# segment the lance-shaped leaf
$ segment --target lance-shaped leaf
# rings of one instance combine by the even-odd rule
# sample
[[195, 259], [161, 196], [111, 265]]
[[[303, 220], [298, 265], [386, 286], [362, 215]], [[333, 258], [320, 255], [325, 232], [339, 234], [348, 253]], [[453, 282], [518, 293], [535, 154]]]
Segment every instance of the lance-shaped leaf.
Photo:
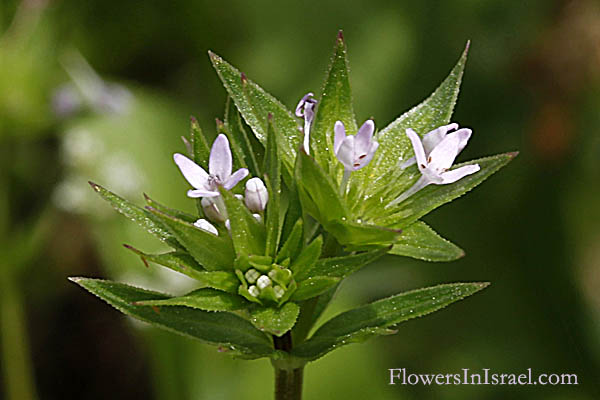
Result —
[[236, 315], [225, 312], [208, 312], [181, 306], [163, 307], [159, 309], [149, 307], [132, 305], [136, 301], [164, 300], [170, 297], [167, 295], [134, 287], [119, 283], [96, 279], [80, 278], [69, 278], [74, 282], [105, 301], [123, 313], [161, 328], [189, 337], [198, 339], [206, 343], [219, 346], [223, 350], [244, 358], [253, 359], [270, 356], [273, 352], [272, 346], [269, 340], [265, 335], [254, 328], [251, 323]]
[[405, 229], [388, 254], [405, 256], [428, 261], [452, 261], [464, 256], [464, 251], [454, 244], [440, 236], [431, 228], [422, 221], [417, 221]]
[[221, 187], [220, 192], [225, 204], [229, 218], [231, 236], [237, 256], [246, 255], [263, 255], [265, 250], [265, 230], [263, 225], [259, 222], [254, 217], [244, 204], [231, 193], [225, 189]]
[[209, 52], [211, 61], [224, 86], [244, 119], [260, 142], [266, 143], [268, 121], [267, 116], [272, 113], [274, 123], [279, 129], [280, 157], [289, 170], [292, 170], [296, 151], [301, 141], [299, 126], [295, 117], [283, 104], [216, 54]]
[[191, 292], [183, 296], [160, 299], [144, 300], [134, 302], [134, 305], [145, 306], [153, 306], [157, 307], [166, 306], [183, 306], [206, 311], [230, 311], [239, 310], [247, 307], [249, 303], [241, 297], [237, 295], [223, 292], [218, 290], [207, 288], [203, 288]]
[[263, 146], [258, 142], [253, 146], [251, 139], [257, 140], [255, 138], [248, 135], [242, 124], [239, 113], [234, 103], [228, 95], [225, 111], [225, 118], [224, 125], [237, 158], [242, 157], [252, 176], [260, 176], [262, 171], [258, 162], [258, 158], [256, 156], [256, 146]]
[[280, 337], [290, 330], [294, 325], [298, 316], [299, 308], [297, 304], [289, 302], [279, 308], [275, 306], [255, 306], [250, 309], [250, 320], [257, 329]]
[[269, 202], [267, 203], [265, 223], [266, 234], [265, 255], [275, 257], [279, 243], [281, 231], [281, 219], [280, 215], [281, 197], [281, 177], [280, 162], [278, 154], [278, 148], [275, 130], [271, 120], [269, 120], [267, 135], [267, 141], [264, 164], [265, 180], [269, 195]]
[[146, 266], [148, 261], [164, 266], [170, 269], [188, 276], [198, 281], [200, 285], [220, 290], [231, 293], [237, 293], [240, 282], [232, 271], [205, 271], [189, 254], [180, 251], [176, 251], [159, 254], [151, 254], [145, 253], [129, 245], [123, 245], [128, 249], [139, 255]]
[[196, 118], [191, 116], [191, 125], [190, 132], [191, 138], [192, 152], [191, 159], [198, 165], [207, 170], [210, 152], [209, 140], [207, 138], [204, 134]]
[[197, 227], [192, 224], [168, 215], [148, 206], [147, 209], [163, 223], [200, 265], [209, 271], [222, 270], [231, 270], [233, 267], [234, 255], [231, 239], [227, 236], [218, 236]]
[[340, 278], [321, 276], [311, 276], [300, 282], [298, 284], [297, 290], [292, 294], [291, 299], [293, 301], [302, 301], [321, 295], [339, 283]]
[[323, 243], [323, 237], [320, 235], [312, 241], [309, 245], [302, 249], [302, 250], [296, 259], [294, 259], [290, 267], [290, 268], [294, 274], [294, 277], [297, 281], [305, 279], [309, 276], [305, 274], [305, 271], [311, 268], [320, 257]]
[[375, 223], [380, 225], [401, 228], [408, 226], [436, 208], [461, 196], [471, 190], [513, 159], [519, 153], [513, 152], [483, 158], [456, 165], [453, 169], [459, 168], [466, 165], [478, 164], [480, 167], [480, 171], [467, 176], [452, 184], [440, 185], [430, 185], [421, 190], [396, 206], [390, 208], [391, 215], [375, 219]]
[[303, 223], [302, 219], [298, 219], [295, 223], [291, 231], [278, 254], [276, 260], [277, 263], [280, 263], [286, 259], [295, 259], [298, 255], [302, 249], [303, 227]]
[[172, 247], [180, 249], [182, 248], [173, 234], [169, 231], [161, 220], [146, 210], [126, 200], [95, 183], [89, 182], [91, 186], [100, 196], [111, 204], [114, 209], [152, 234]]
[[147, 205], [160, 211], [166, 214], [174, 216], [176, 218], [183, 220], [187, 222], [194, 223], [198, 218], [198, 217], [183, 211], [171, 208], [163, 205], [152, 199], [146, 194], [144, 192], [144, 197], [146, 201]]
[[356, 134], [357, 128], [352, 102], [351, 90], [349, 81], [346, 48], [341, 30], [337, 37], [333, 55], [325, 83], [323, 87], [311, 133], [310, 142], [316, 160], [324, 168], [329, 168], [338, 164], [333, 151], [333, 128], [336, 121], [342, 121], [348, 134]]
[[320, 276], [343, 279], [365, 266], [373, 262], [389, 252], [390, 246], [384, 248], [345, 256], [325, 258], [319, 260], [309, 269], [297, 279], [310, 276]]
[[426, 315], [473, 294], [478, 291], [488, 286], [488, 283], [455, 283], [420, 289], [400, 294], [342, 313], [323, 324], [308, 340], [292, 350], [292, 355], [309, 360], [317, 359], [332, 350], [347, 344], [363, 341], [375, 335], [391, 333], [389, 329], [397, 324], [410, 319]]
[[411, 128], [422, 135], [440, 126], [445, 125], [450, 121], [458, 95], [468, 52], [469, 44], [468, 42], [466, 48], [455, 66], [447, 77], [435, 91], [424, 101], [399, 117], [385, 128], [378, 133], [376, 139], [379, 143], [379, 147], [373, 159], [369, 165], [358, 172], [363, 178], [363, 190], [368, 193], [373, 193], [380, 188], [380, 184], [371, 178], [383, 176], [392, 169], [397, 167], [401, 160], [407, 160], [413, 156], [411, 144], [405, 133], [407, 128]]

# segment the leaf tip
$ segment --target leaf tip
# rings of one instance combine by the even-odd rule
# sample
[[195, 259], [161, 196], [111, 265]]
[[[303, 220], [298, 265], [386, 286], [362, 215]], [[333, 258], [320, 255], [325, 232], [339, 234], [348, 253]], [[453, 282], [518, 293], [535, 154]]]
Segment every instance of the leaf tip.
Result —
[[219, 56], [215, 54], [215, 53], [210, 50], [208, 50], [208, 54], [211, 60], [216, 61], [219, 57]]
[[101, 186], [91, 181], [88, 181], [88, 183], [95, 191], [99, 192], [101, 190]]
[[519, 155], [519, 151], [513, 151], [515, 152], [511, 152], [507, 153], [507, 154], [510, 159], [514, 159], [515, 158]]
[[468, 54], [470, 48], [471, 40], [469, 40], [471, 39], [467, 40], [464, 51], [464, 54]]
[[79, 277], [68, 277], [67, 279], [72, 282], [79, 284], [79, 282], [83, 279], [85, 278]]
[[339, 29], [337, 35], [337, 40], [341, 42], [342, 43], [344, 42], [344, 38], [343, 31], [342, 29]]
[[243, 72], [242, 71], [240, 75], [241, 83], [245, 85], [245, 83], [246, 85], [248, 80], [246, 74]]

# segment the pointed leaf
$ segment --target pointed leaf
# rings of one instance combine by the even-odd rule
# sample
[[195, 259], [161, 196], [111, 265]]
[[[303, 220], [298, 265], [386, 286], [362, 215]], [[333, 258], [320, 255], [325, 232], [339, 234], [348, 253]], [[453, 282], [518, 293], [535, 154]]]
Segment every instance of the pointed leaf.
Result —
[[383, 256], [389, 251], [389, 246], [381, 249], [344, 256], [338, 257], [324, 258], [319, 260], [306, 272], [306, 276], [320, 276], [343, 279], [365, 266], [373, 262]]
[[237, 256], [244, 255], [263, 255], [265, 250], [265, 231], [264, 227], [250, 212], [242, 202], [231, 193], [223, 188], [220, 188], [221, 195], [224, 201], [230, 221], [230, 233]]
[[294, 274], [294, 277], [296, 281], [302, 280], [309, 276], [305, 274], [305, 271], [309, 270], [317, 261], [320, 257], [323, 243], [323, 239], [321, 235], [320, 235], [315, 239], [307, 246], [301, 251], [299, 255], [292, 263], [290, 268]]
[[272, 114], [274, 123], [279, 129], [280, 158], [290, 171], [293, 166], [296, 151], [301, 141], [301, 136], [297, 120], [287, 108], [275, 98], [255, 83], [248, 79], [238, 70], [214, 53], [209, 52], [212, 63], [226, 89], [245, 121], [252, 129], [254, 134], [261, 143], [266, 143], [267, 121], [267, 115]]
[[209, 142], [207, 138], [202, 131], [198, 122], [196, 118], [191, 117], [191, 140], [192, 148], [193, 152], [192, 159], [196, 164], [202, 167], [206, 170], [208, 170], [208, 162], [210, 153], [210, 149]]
[[301, 344], [292, 351], [292, 355], [310, 360], [316, 359], [336, 348], [352, 343], [365, 340], [375, 335], [390, 333], [388, 329], [401, 322], [428, 314], [443, 308], [450, 304], [473, 294], [488, 286], [488, 283], [454, 283], [415, 290], [397, 295], [342, 313], [323, 324], [312, 336], [309, 340]]
[[310, 143], [316, 159], [321, 166], [326, 169], [338, 164], [333, 151], [333, 129], [335, 122], [339, 120], [343, 122], [347, 134], [356, 134], [357, 128], [353, 107], [348, 72], [346, 49], [341, 30], [337, 38], [328, 74], [323, 87], [311, 133]]
[[294, 225], [292, 230], [284, 244], [278, 254], [276, 260], [277, 263], [280, 263], [286, 259], [295, 259], [301, 251], [302, 247], [303, 227], [303, 223], [302, 219], [298, 219]]
[[255, 150], [252, 144], [251, 139], [244, 128], [241, 121], [239, 113], [234, 103], [228, 95], [226, 104], [225, 121], [225, 127], [232, 146], [236, 152], [236, 157], [241, 157], [250, 170], [251, 175], [256, 176], [261, 176], [261, 170], [255, 154]]
[[223, 270], [231, 270], [233, 267], [234, 256], [233, 249], [229, 236], [218, 236], [197, 227], [192, 224], [168, 215], [150, 207], [146, 208], [162, 222], [185, 248], [194, 259], [208, 271]]
[[337, 285], [341, 278], [318, 276], [312, 276], [300, 282], [299, 281], [297, 290], [292, 294], [291, 299], [293, 301], [303, 301], [320, 295]]
[[268, 307], [264, 306], [255, 306], [250, 311], [250, 320], [257, 329], [280, 337], [290, 330], [294, 325], [298, 316], [299, 308], [297, 304], [289, 302], [279, 308], [272, 306]]
[[265, 222], [266, 236], [265, 255], [275, 257], [279, 243], [281, 231], [280, 203], [281, 183], [281, 178], [280, 163], [278, 155], [278, 149], [275, 131], [270, 119], [267, 134], [267, 141], [264, 164], [265, 180], [269, 195], [269, 200], [267, 204]]
[[137, 301], [158, 300], [170, 298], [166, 295], [118, 283], [103, 280], [84, 278], [69, 278], [74, 282], [105, 301], [123, 313], [161, 328], [189, 337], [198, 339], [206, 343], [219, 346], [225, 350], [245, 358], [252, 359], [270, 356], [273, 352], [272, 346], [269, 340], [265, 335], [254, 328], [251, 323], [236, 315], [225, 312], [208, 312], [181, 306], [164, 307], [158, 310], [148, 307], [132, 305]]
[[449, 123], [458, 95], [466, 61], [469, 46], [468, 42], [466, 48], [457, 63], [448, 76], [436, 90], [423, 102], [402, 115], [378, 133], [376, 139], [379, 143], [379, 147], [373, 159], [369, 165], [358, 172], [363, 178], [363, 190], [368, 193], [373, 193], [379, 189], [379, 184], [371, 178], [382, 176], [390, 170], [397, 167], [399, 160], [407, 160], [413, 156], [412, 146], [405, 132], [407, 128], [411, 128], [422, 135], [442, 125]]
[[183, 306], [206, 311], [230, 311], [239, 310], [247, 307], [249, 303], [241, 297], [237, 295], [223, 292], [218, 290], [207, 288], [203, 288], [191, 292], [183, 296], [177, 297], [173, 297], [166, 299], [159, 299], [136, 301], [133, 305], [146, 306]]
[[454, 244], [438, 235], [433, 229], [423, 222], [417, 221], [404, 230], [402, 234], [392, 248], [389, 253], [395, 255], [406, 256], [427, 261], [452, 261], [464, 256], [464, 251]]
[[204, 287], [208, 287], [232, 293], [237, 293], [240, 282], [232, 271], [204, 271], [202, 267], [188, 254], [180, 251], [176, 251], [159, 254], [147, 254], [126, 244], [125, 247], [138, 254], [146, 265], [148, 261], [164, 266], [170, 269], [188, 276], [198, 281]]
[[185, 221], [190, 223], [194, 223], [198, 218], [198, 217], [183, 211], [171, 208], [163, 205], [152, 199], [146, 194], [143, 194], [147, 204], [148, 205], [166, 214], [174, 216], [174, 217]]
[[95, 183], [89, 182], [91, 186], [100, 196], [111, 204], [113, 208], [130, 220], [135, 222], [140, 226], [174, 248], [182, 248], [175, 237], [169, 231], [161, 220], [146, 210], [126, 200]]

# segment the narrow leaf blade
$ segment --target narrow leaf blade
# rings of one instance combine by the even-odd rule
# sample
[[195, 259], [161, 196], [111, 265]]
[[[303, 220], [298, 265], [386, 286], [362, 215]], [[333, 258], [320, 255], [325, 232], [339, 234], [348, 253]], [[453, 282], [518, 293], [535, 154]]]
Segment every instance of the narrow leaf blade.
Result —
[[460, 258], [464, 256], [464, 251], [454, 244], [440, 236], [431, 228], [422, 221], [417, 221], [405, 229], [402, 234], [392, 248], [389, 253], [395, 255], [406, 256], [427, 261], [452, 261]]
[[199, 289], [182, 296], [165, 299], [157, 299], [140, 301], [136, 301], [134, 305], [159, 307], [166, 306], [183, 306], [206, 311], [233, 311], [242, 309], [248, 306], [249, 303], [240, 296], [208, 288]]
[[221, 195], [224, 201], [230, 221], [230, 233], [237, 256], [244, 255], [263, 255], [265, 250], [265, 230], [263, 225], [257, 221], [244, 204], [231, 193], [223, 188], [220, 188]]

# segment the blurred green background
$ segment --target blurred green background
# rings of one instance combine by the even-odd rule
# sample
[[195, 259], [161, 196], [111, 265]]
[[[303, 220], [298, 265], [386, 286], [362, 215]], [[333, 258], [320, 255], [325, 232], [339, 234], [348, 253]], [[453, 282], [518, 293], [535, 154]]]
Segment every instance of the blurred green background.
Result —
[[[436, 230], [468, 251], [462, 260], [442, 265], [391, 256], [351, 277], [339, 292], [332, 313], [400, 291], [449, 281], [491, 281], [493, 285], [482, 293], [431, 316], [402, 324], [397, 335], [336, 351], [306, 369], [305, 398], [386, 399], [600, 399], [600, 97], [600, 5], [596, 0], [507, 2], [472, 0], [401, 2], [379, 0], [267, 1], [223, 0], [219, 1], [1, 0], [0, 5], [0, 308], [1, 398], [9, 400], [48, 399], [266, 399], [272, 395], [272, 372], [268, 361], [238, 362], [201, 344], [131, 321], [67, 281], [66, 276], [106, 277], [166, 291], [180, 292], [194, 283], [152, 265], [149, 269], [120, 245], [127, 242], [147, 251], [160, 249], [160, 244], [98, 200], [85, 182], [91, 179], [140, 204], [142, 191], [171, 206], [193, 210], [193, 203], [185, 197], [186, 184], [171, 159], [172, 153], [184, 150], [179, 136], [187, 134], [189, 115], [196, 115], [206, 131], [223, 112], [225, 95], [205, 53], [211, 48], [292, 108], [305, 92], [320, 90], [337, 30], [342, 27], [347, 42], [358, 122], [373, 116], [380, 128], [428, 95], [451, 69], [468, 39], [472, 41], [463, 87], [453, 120], [474, 129], [474, 135], [461, 160], [518, 149], [521, 156], [479, 188], [425, 218]], [[388, 368], [404, 368], [417, 373], [457, 373], [463, 368], [518, 374], [529, 368], [541, 373], [577, 373], [579, 386], [388, 386]]]

